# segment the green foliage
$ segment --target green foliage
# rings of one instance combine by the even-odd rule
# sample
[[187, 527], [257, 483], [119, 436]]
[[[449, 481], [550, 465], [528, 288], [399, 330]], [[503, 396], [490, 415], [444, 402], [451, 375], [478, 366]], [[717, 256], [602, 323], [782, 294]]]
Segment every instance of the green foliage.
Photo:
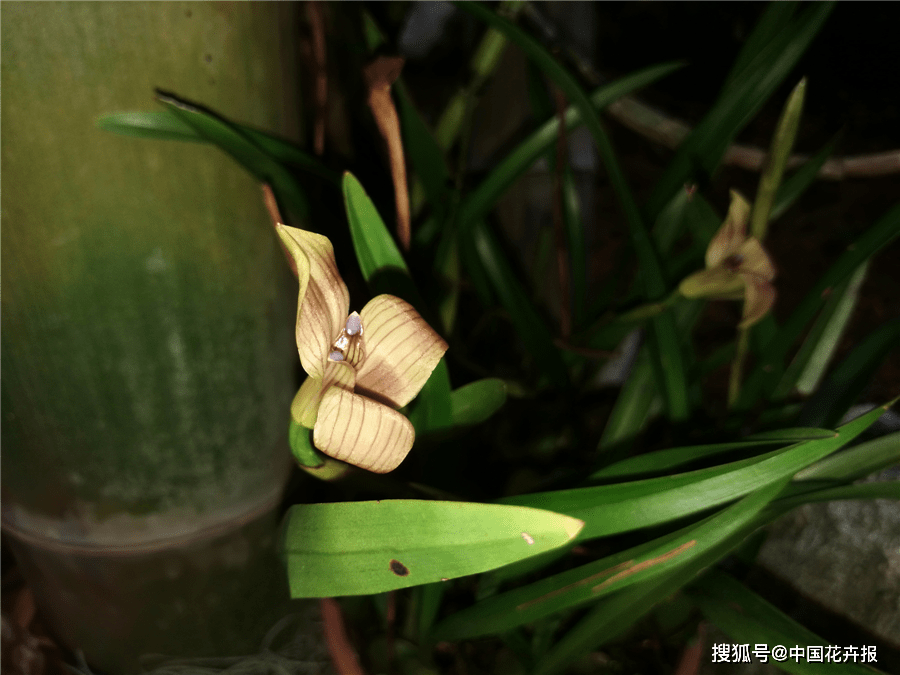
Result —
[[580, 521], [547, 511], [520, 507], [443, 501], [384, 500], [380, 501], [295, 505], [287, 518], [282, 549], [285, 558], [293, 597], [326, 597], [375, 593], [445, 580], [486, 571], [562, 546], [575, 537], [583, 525]]
[[[679, 280], [701, 268], [724, 218], [703, 194], [684, 185], [712, 180], [728, 147], [788, 76], [831, 12], [831, 4], [772, 3], [746, 42], [715, 103], [680, 146], [645, 203], [639, 204], [600, 119], [603, 108], [683, 67], [676, 63], [658, 64], [621, 77], [589, 94], [561, 60], [524, 29], [482, 3], [456, 3], [491, 29], [471, 66], [472, 85], [447, 104], [453, 133], [434, 134], [401, 76], [393, 88], [413, 186], [413, 246], [402, 253], [383, 216], [394, 195], [374, 191], [371, 170], [360, 169], [371, 196], [339, 156], [318, 159], [292, 144], [165, 94], [163, 112], [115, 114], [100, 119], [102, 129], [146, 138], [213, 143], [270, 185], [290, 212], [330, 232], [343, 233], [370, 294], [392, 293], [410, 301], [451, 344], [416, 401], [404, 409], [418, 433], [416, 477], [400, 487], [389, 478], [371, 480], [378, 497], [421, 491], [434, 499], [296, 505], [287, 515], [283, 545], [293, 597], [372, 594], [413, 586], [403, 638], [419, 644], [500, 635], [532, 673], [558, 673], [596, 647], [620, 637], [665, 598], [683, 589], [688, 600], [740, 642], [807, 643], [814, 638], [735, 581], [711, 569], [763, 525], [801, 504], [835, 499], [898, 498], [897, 484], [851, 484], [900, 457], [898, 433], [846, 448], [885, 412], [880, 407], [839, 426], [891, 349], [900, 342], [900, 322], [888, 322], [856, 345], [837, 367], [828, 368], [856, 307], [869, 261], [900, 234], [900, 205], [895, 206], [847, 247], [783, 324], [769, 316], [710, 353], [700, 353], [694, 333], [706, 304], [678, 296]], [[559, 179], [559, 217], [571, 296], [557, 304], [572, 308], [572, 333], [559, 329], [538, 272], [536, 285], [507, 247], [492, 215], [507, 190], [544, 156]], [[471, 176], [455, 154], [457, 141], [466, 153], [468, 108], [508, 42], [523, 51], [532, 66], [530, 88], [537, 120], [483, 175]], [[582, 207], [570, 167], [558, 166], [554, 149], [561, 131], [587, 126], [627, 222], [630, 245], [604, 291], [589, 285]], [[808, 188], [835, 145], [829, 144], [786, 179], [784, 174], [802, 118], [805, 79], [786, 100], [752, 209], [751, 232], [759, 239]], [[634, 328], [645, 337], [614, 402], [598, 416], [591, 406], [597, 367]], [[571, 554], [572, 546], [627, 533], [631, 542], [580, 565]], [[729, 409], [706, 393], [705, 375], [732, 362]], [[318, 461], [307, 430], [291, 427], [290, 444], [302, 464]], [[371, 51], [388, 40], [364, 10], [361, 22]], [[343, 170], [342, 195], [316, 190], [310, 180], [339, 183], [334, 166]], [[544, 87], [549, 82], [571, 103], [558, 116]], [[448, 580], [488, 571], [480, 580], [478, 595]], [[639, 453], [637, 440], [665, 439]], [[728, 603], [737, 596], [744, 614]], [[451, 590], [455, 603], [441, 604]]]

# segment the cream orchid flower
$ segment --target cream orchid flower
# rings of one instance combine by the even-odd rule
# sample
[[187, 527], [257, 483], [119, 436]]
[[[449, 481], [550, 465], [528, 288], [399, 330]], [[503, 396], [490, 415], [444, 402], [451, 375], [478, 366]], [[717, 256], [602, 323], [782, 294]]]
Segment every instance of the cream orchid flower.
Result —
[[706, 252], [706, 269], [697, 272], [684, 279], [679, 286], [679, 291], [683, 296], [691, 298], [744, 299], [742, 322], [738, 326], [744, 330], [762, 319], [774, 304], [776, 292], [772, 282], [776, 274], [774, 264], [758, 239], [745, 235], [750, 215], [750, 205], [737, 191], [731, 191], [732, 199], [725, 222], [710, 242]]
[[414, 429], [408, 419], [395, 409], [406, 405], [417, 395], [448, 348], [447, 344], [406, 301], [391, 295], [378, 295], [359, 312], [349, 313], [349, 292], [338, 271], [331, 242], [322, 235], [277, 224], [278, 234], [296, 265], [299, 282], [298, 316], [296, 327], [296, 339], [302, 366], [309, 376], [292, 403], [292, 416], [297, 423], [313, 430], [313, 444], [326, 455], [377, 473], [391, 472], [402, 462], [414, 443]]

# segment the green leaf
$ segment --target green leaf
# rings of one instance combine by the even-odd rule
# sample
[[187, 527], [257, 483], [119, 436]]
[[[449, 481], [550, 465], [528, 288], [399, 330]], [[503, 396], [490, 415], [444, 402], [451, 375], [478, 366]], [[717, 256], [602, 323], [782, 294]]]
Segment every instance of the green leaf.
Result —
[[802, 194], [816, 179], [818, 172], [834, 151], [837, 144], [836, 137], [826, 145], [780, 185], [770, 217], [771, 222], [778, 219]]
[[[710, 570], [688, 588], [689, 598], [696, 603], [708, 620], [726, 632], [736, 643], [752, 645], [761, 643], [770, 646], [780, 645], [789, 648], [795, 646], [823, 646], [829, 643], [801, 625], [730, 576], [717, 570]], [[776, 662], [777, 668], [798, 675], [818, 675], [824, 672], [837, 675], [871, 675], [875, 671], [864, 665], [847, 662], [819, 664], [802, 657]]]
[[568, 383], [568, 374], [559, 352], [553, 342], [551, 333], [541, 316], [533, 306], [491, 232], [483, 224], [479, 224], [472, 233], [474, 249], [481, 267], [493, 291], [509, 314], [518, 336], [523, 342], [535, 361], [538, 368], [547, 375], [555, 386], [562, 387]]
[[170, 113], [195, 130], [198, 134], [230, 155], [261, 182], [270, 184], [289, 209], [299, 217], [304, 218], [308, 216], [309, 210], [306, 195], [287, 170], [259, 147], [251, 138], [233, 124], [206, 109], [178, 98], [166, 92], [157, 91], [157, 99], [167, 107]]
[[[650, 351], [645, 345], [640, 351], [633, 368], [617, 399], [603, 433], [598, 449], [603, 452], [616, 447], [620, 450], [637, 436], [651, 421], [655, 404], [661, 400], [659, 379], [656, 375]], [[673, 310], [676, 317], [678, 331], [683, 339], [687, 339], [704, 306], [704, 302], [683, 300]]]
[[148, 139], [200, 142], [208, 142], [208, 140], [196, 132], [192, 126], [182, 121], [169, 111], [134, 111], [104, 115], [97, 119], [97, 127], [103, 130], [122, 135]]
[[405, 87], [399, 81], [395, 88], [405, 148], [408, 154], [413, 170], [421, 182], [432, 209], [439, 209], [447, 196], [450, 177], [442, 152], [430, 130], [414, 105]]
[[[197, 132], [193, 127], [183, 121], [169, 110], [129, 112], [111, 114], [100, 117], [97, 121], [97, 126], [106, 131], [134, 137], [159, 140], [171, 140], [208, 143], [212, 141]], [[315, 157], [293, 143], [275, 135], [233, 122], [229, 122], [239, 131], [246, 136], [274, 159], [280, 163], [293, 165], [307, 172], [322, 177], [335, 184], [339, 183], [339, 175], [326, 167]]]
[[798, 481], [814, 480], [829, 481], [852, 481], [863, 478], [887, 466], [900, 461], [900, 432], [896, 432], [860, 444], [825, 458], [801, 471], [794, 477]]
[[434, 639], [453, 641], [502, 632], [619, 591], [635, 584], [642, 585], [657, 577], [670, 574], [674, 569], [702, 556], [721, 542], [750, 524], [777, 493], [775, 489], [762, 491], [744, 499], [700, 522], [632, 548], [482, 601], [447, 618], [435, 628]]
[[809, 395], [817, 389], [845, 331], [857, 303], [868, 265], [868, 261], [862, 264], [851, 276], [834, 288], [803, 343], [772, 394], [772, 399], [781, 399], [787, 397], [795, 390], [804, 395]]
[[793, 2], [770, 2], [766, 7], [755, 27], [745, 42], [730, 70], [723, 88], [726, 89], [730, 87], [745, 74], [751, 61], [770, 43], [795, 14], [799, 3]]
[[808, 503], [837, 501], [838, 500], [860, 500], [879, 499], [900, 500], [900, 482], [894, 481], [879, 482], [858, 484], [841, 486], [810, 491], [805, 491], [801, 494], [784, 497], [774, 501], [773, 506], [785, 510], [789, 510]]
[[507, 396], [507, 386], [503, 380], [496, 378], [486, 378], [465, 385], [451, 392], [452, 420], [454, 426], [461, 426], [477, 424], [487, 420], [505, 404]]
[[830, 426], [839, 421], [846, 413], [871, 382], [873, 375], [889, 353], [897, 349], [900, 344], [900, 318], [887, 322], [867, 336], [833, 371], [819, 390], [808, 399], [799, 418], [799, 423], [814, 426]]
[[701, 459], [736, 450], [757, 447], [764, 445], [784, 445], [810, 439], [832, 438], [836, 435], [834, 431], [815, 429], [797, 429], [771, 432], [733, 442], [672, 448], [632, 457], [615, 463], [589, 475], [590, 480], [602, 479], [662, 472]]
[[[602, 600], [565, 635], [534, 671], [534, 675], [551, 675], [563, 671], [567, 665], [587, 652], [611, 641], [623, 633], [657, 604], [694, 579], [699, 571], [719, 560], [738, 545], [762, 523], [761, 516], [751, 519], [729, 534], [727, 523], [719, 533], [721, 536], [702, 552], [673, 567], [668, 574], [661, 575], [643, 584], [636, 584]], [[747, 511], [751, 511], [761, 504], [765, 505], [784, 486], [781, 481], [744, 499], [741, 503]]]
[[445, 359], [441, 359], [424, 386], [420, 393], [416, 404], [409, 418], [413, 424], [417, 434], [435, 431], [448, 428], [454, 425], [449, 373]]
[[[614, 191], [624, 211], [632, 241], [639, 261], [646, 299], [657, 300], [666, 294], [667, 288], [658, 255], [645, 227], [639, 210], [594, 106], [576, 81], [539, 42], [513, 24], [476, 3], [471, 2], [457, 3], [458, 6], [473, 14], [501, 32], [524, 51], [566, 95], [579, 110], [592, 136]], [[685, 420], [689, 414], [689, 401], [685, 371], [673, 316], [667, 311], [652, 319], [650, 337], [654, 359], [659, 367], [657, 371], [663, 382], [663, 389], [670, 418], [674, 420]], [[464, 220], [460, 226], [469, 227], [473, 226]]]
[[[554, 116], [526, 138], [496, 166], [474, 191], [465, 198], [461, 206], [461, 221], [471, 223], [483, 218], [492, 210], [499, 199], [513, 183], [553, 146], [559, 133], [559, 120]], [[589, 99], [596, 110], [601, 110], [619, 98], [648, 85], [683, 67], [683, 63], [666, 63], [649, 67], [623, 77], [594, 91]], [[566, 110], [564, 121], [569, 132], [583, 124], [582, 114], [576, 106], [572, 105]]]
[[741, 129], [746, 125], [794, 67], [824, 23], [833, 8], [833, 3], [815, 3], [795, 19], [781, 22], [773, 36], [770, 22], [765, 25], [766, 44], [752, 36], [751, 41], [759, 47], [741, 70], [735, 73], [710, 111], [679, 147], [673, 159], [651, 195], [647, 208], [648, 215], [653, 218], [685, 183], [711, 175], [727, 149]]
[[488, 504], [409, 500], [383, 500], [379, 501], [296, 505], [289, 510], [281, 549], [287, 563], [291, 597], [328, 597], [379, 593], [487, 571], [564, 545], [575, 537], [583, 525], [580, 521], [541, 510]]
[[848, 278], [869, 258], [900, 236], [900, 203], [892, 208], [868, 230], [847, 248], [841, 256], [818, 281], [785, 323], [766, 344], [755, 368], [744, 384], [738, 408], [747, 410], [763, 393], [772, 392], [782, 376], [785, 358], [795, 341], [802, 335], [808, 324], [826, 302], [831, 290]]
[[586, 524], [578, 540], [605, 536], [665, 522], [725, 503], [789, 477], [840, 448], [864, 431], [883, 414], [884, 408], [877, 408], [839, 428], [835, 437], [800, 442], [788, 448], [749, 459], [687, 473], [603, 486], [571, 489], [504, 498], [499, 502], [547, 509], [584, 520]]
[[356, 254], [360, 269], [366, 281], [370, 281], [377, 273], [387, 270], [395, 270], [408, 275], [409, 271], [399, 250], [372, 201], [359, 181], [349, 172], [344, 172], [342, 186], [346, 211]]

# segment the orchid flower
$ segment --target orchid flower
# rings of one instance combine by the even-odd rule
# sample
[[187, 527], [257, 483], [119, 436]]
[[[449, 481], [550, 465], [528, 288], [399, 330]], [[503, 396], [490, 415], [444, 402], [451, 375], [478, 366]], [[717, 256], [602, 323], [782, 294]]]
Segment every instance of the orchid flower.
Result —
[[448, 348], [447, 344], [406, 301], [391, 295], [379, 295], [367, 303], [360, 312], [349, 313], [349, 292], [338, 271], [331, 242], [322, 235], [277, 224], [278, 233], [297, 268], [299, 291], [296, 337], [301, 363], [308, 376], [292, 403], [292, 416], [297, 423], [313, 430], [313, 445], [329, 456], [377, 473], [386, 473], [398, 467], [413, 446], [414, 430], [409, 420], [395, 409], [405, 406], [417, 395]]
[[773, 262], [758, 239], [745, 235], [750, 214], [750, 205], [737, 191], [731, 191], [732, 200], [725, 221], [710, 243], [706, 252], [706, 269], [697, 272], [684, 279], [679, 286], [679, 292], [686, 298], [744, 299], [743, 317], [739, 327], [745, 329], [758, 322], [768, 313], [775, 301], [776, 291], [771, 282], [775, 277], [776, 272]]

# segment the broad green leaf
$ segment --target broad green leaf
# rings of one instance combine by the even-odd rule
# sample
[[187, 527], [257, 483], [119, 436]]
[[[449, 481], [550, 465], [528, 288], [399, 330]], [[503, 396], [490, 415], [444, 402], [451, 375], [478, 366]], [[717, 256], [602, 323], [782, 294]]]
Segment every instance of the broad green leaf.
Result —
[[[798, 623], [730, 576], [717, 570], [710, 570], [699, 579], [688, 587], [688, 597], [696, 603], [708, 620], [726, 632], [736, 643], [753, 645], [762, 643], [772, 647], [780, 645], [789, 649], [795, 646], [827, 646], [828, 642]], [[811, 662], [805, 656], [775, 662], [779, 669], [799, 675], [819, 675], [824, 672], [837, 675], [871, 675], [875, 671], [864, 665], [850, 662], [828, 663]]]
[[628, 458], [596, 471], [589, 476], [589, 480], [604, 479], [626, 476], [634, 476], [665, 471], [701, 459], [736, 450], [757, 447], [764, 445], [784, 445], [802, 440], [831, 438], [835, 435], [835, 431], [815, 429], [796, 429], [771, 432], [733, 442], [672, 448]]
[[555, 386], [562, 387], [568, 382], [568, 375], [559, 352], [552, 340], [552, 336], [543, 319], [532, 304], [491, 232], [482, 223], [470, 234], [473, 238], [474, 251], [494, 293], [499, 297], [501, 303], [508, 312], [517, 333], [536, 362], [537, 368], [547, 375]]
[[863, 478], [893, 463], [900, 462], [900, 432], [895, 432], [857, 445], [825, 458], [801, 471], [794, 477], [798, 481], [814, 480], [829, 481], [851, 481]]
[[900, 317], [887, 322], [867, 336], [830, 374], [823, 385], [808, 399], [799, 418], [799, 423], [814, 426], [830, 426], [841, 420], [850, 408], [869, 385], [875, 373], [889, 353], [900, 348]]
[[435, 628], [434, 639], [451, 641], [498, 633], [566, 609], [573, 608], [635, 584], [642, 585], [657, 577], [670, 574], [672, 570], [702, 556], [725, 539], [742, 530], [755, 519], [778, 491], [769, 488], [746, 498], [697, 523], [632, 548], [487, 599], [450, 616]]
[[[141, 138], [161, 140], [171, 140], [208, 143], [212, 141], [197, 132], [193, 127], [183, 122], [173, 112], [166, 111], [143, 111], [116, 113], [102, 116], [97, 121], [97, 126], [104, 130], [119, 134]], [[315, 157], [293, 143], [277, 136], [248, 126], [230, 122], [236, 129], [245, 135], [275, 160], [284, 164], [291, 164], [305, 171], [322, 177], [335, 184], [339, 183], [339, 175], [326, 167]]]
[[288, 511], [281, 554], [286, 558], [291, 597], [328, 597], [379, 593], [479, 573], [559, 547], [572, 540], [584, 525], [581, 521], [541, 510], [488, 504], [410, 500], [383, 500], [379, 501], [295, 505]]
[[785, 358], [796, 340], [802, 335], [808, 324], [827, 300], [830, 291], [850, 276], [868, 259], [900, 235], [900, 203], [892, 208], [867, 231], [847, 248], [841, 256], [818, 281], [772, 339], [768, 341], [752, 374], [746, 379], [738, 407], [742, 409], [749, 408], [763, 394], [774, 390], [783, 373]]
[[864, 431], [882, 415], [885, 408], [878, 408], [840, 427], [834, 437], [800, 442], [788, 448], [749, 459], [687, 473], [617, 484], [540, 493], [504, 498], [499, 502], [547, 509], [582, 519], [586, 524], [578, 539], [587, 539], [604, 536], [665, 522], [725, 503], [789, 477], [840, 448]]
[[304, 192], [289, 172], [269, 155], [246, 134], [235, 125], [221, 117], [201, 107], [180, 99], [171, 94], [157, 91], [157, 99], [167, 107], [168, 111], [182, 122], [193, 128], [198, 134], [230, 155], [261, 182], [270, 184], [291, 212], [302, 218], [307, 217], [309, 213], [308, 202]]
[[[744, 541], [763, 521], [760, 515], [736, 530], [712, 543], [710, 548], [672, 568], [668, 574], [661, 575], [643, 584], [636, 584], [599, 601], [594, 609], [589, 612], [558, 642], [547, 656], [541, 660], [534, 671], [535, 675], [551, 675], [561, 672], [574, 660], [603, 644], [607, 644], [623, 633], [656, 605], [694, 579], [699, 571], [716, 562]], [[747, 497], [741, 502], [749, 510], [755, 508], [760, 503], [764, 504], [780, 491], [784, 483], [778, 482], [767, 488]]]
[[507, 386], [503, 380], [496, 378], [487, 378], [470, 383], [452, 391], [450, 396], [452, 409], [452, 421], [454, 426], [462, 426], [480, 423], [488, 419], [506, 402], [507, 394]]
[[767, 23], [765, 45], [754, 37], [750, 39], [760, 46], [726, 87], [710, 111], [680, 146], [669, 166], [655, 188], [647, 207], [647, 214], [653, 219], [682, 185], [699, 177], [709, 177], [718, 165], [727, 148], [794, 67], [824, 23], [833, 8], [832, 3], [815, 3], [807, 6], [805, 11], [792, 20], [781, 22], [775, 35], [771, 34], [772, 24]]
[[867, 260], [847, 279], [835, 287], [800, 348], [772, 394], [772, 398], [779, 399], [787, 397], [795, 390], [804, 395], [810, 395], [816, 390], [838, 346], [857, 303], [868, 265]]

